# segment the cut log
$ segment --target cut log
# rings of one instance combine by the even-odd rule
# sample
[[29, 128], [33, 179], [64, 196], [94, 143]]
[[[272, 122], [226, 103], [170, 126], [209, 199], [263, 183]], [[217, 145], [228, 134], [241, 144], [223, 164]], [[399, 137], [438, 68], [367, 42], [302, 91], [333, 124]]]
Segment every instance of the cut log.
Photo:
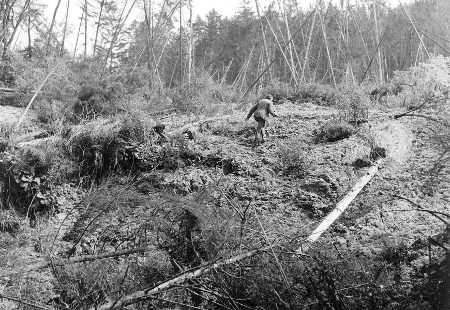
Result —
[[362, 177], [360, 179], [347, 194], [325, 218], [309, 236], [303, 244], [297, 249], [296, 254], [299, 255], [304, 255], [310, 249], [312, 245], [339, 217], [350, 205], [351, 203], [365, 186], [375, 175], [378, 172], [380, 164], [382, 163], [383, 159], [377, 160], [374, 165], [369, 168], [366, 174]]

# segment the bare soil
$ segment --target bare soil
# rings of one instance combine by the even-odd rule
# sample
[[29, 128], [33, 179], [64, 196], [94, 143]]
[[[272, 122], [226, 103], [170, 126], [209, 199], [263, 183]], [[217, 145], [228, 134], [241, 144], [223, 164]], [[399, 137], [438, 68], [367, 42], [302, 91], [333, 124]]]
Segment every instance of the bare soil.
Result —
[[[377, 175], [354, 201], [348, 210], [319, 241], [316, 247], [333, 242], [340, 253], [358, 253], [369, 258], [379, 255], [387, 248], [403, 244], [409, 247], [441, 232], [445, 225], [427, 213], [419, 210], [404, 200], [398, 199], [395, 195], [407, 197], [427, 209], [444, 212], [449, 199], [448, 182], [430, 191], [424, 175], [436, 154], [421, 127], [421, 120], [404, 118], [393, 121], [392, 116], [398, 111], [392, 110], [371, 110], [369, 122], [360, 126], [355, 134], [349, 138], [332, 143], [314, 143], [313, 131], [326, 122], [337, 117], [338, 110], [309, 104], [286, 104], [275, 106], [280, 117], [271, 119], [268, 129], [268, 141], [256, 149], [251, 148], [254, 122], [245, 123], [245, 111], [219, 117], [206, 119], [181, 117], [165, 119], [169, 126], [169, 130], [175, 131], [184, 126], [194, 127], [199, 133], [196, 148], [201, 152], [216, 152], [220, 158], [233, 158], [236, 168], [226, 172], [216, 166], [194, 165], [168, 172], [156, 171], [143, 174], [141, 184], [150, 179], [157, 180], [159, 188], [176, 196], [187, 197], [194, 196], [203, 185], [216, 182], [242, 206], [249, 202], [251, 206], [251, 212], [256, 212], [265, 219], [262, 225], [270, 228], [268, 239], [275, 240], [281, 234], [287, 235], [306, 234], [327, 214], [365, 172], [367, 168], [357, 168], [353, 166], [355, 160], [368, 157], [373, 144], [386, 148], [388, 157]], [[13, 237], [0, 232], [0, 241], [8, 245], [0, 254], [0, 269], [12, 271], [40, 259], [45, 251], [36, 247], [40, 238], [60, 238], [73, 229], [79, 212], [70, 213], [70, 209], [80, 198], [81, 193], [69, 185], [60, 189], [60, 213], [48, 220], [48, 226], [42, 226], [37, 230], [26, 227]], [[44, 279], [33, 272], [24, 281], [28, 283], [43, 282], [43, 300], [52, 296], [51, 276], [43, 270]], [[0, 106], [0, 124], [14, 124], [21, 115], [21, 109]], [[423, 243], [421, 255], [415, 258], [402, 274], [405, 279], [417, 268], [421, 268], [428, 260], [426, 243]], [[283, 161], [291, 152], [302, 158], [300, 164], [289, 170]], [[0, 283], [0, 293], [8, 291], [8, 287], [15, 286], [8, 282], [8, 278], [1, 278]], [[31, 131], [34, 125], [31, 117], [24, 126]], [[0, 309], [9, 309], [11, 302], [2, 301]]]

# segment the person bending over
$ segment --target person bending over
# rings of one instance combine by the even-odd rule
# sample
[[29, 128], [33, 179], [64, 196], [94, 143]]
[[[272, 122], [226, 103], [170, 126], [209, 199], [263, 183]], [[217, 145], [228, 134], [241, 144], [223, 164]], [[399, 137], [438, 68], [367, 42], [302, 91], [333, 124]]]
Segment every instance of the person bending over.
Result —
[[252, 147], [256, 147], [259, 139], [258, 136], [259, 134], [261, 137], [261, 142], [264, 143], [266, 138], [265, 128], [268, 123], [268, 118], [270, 114], [275, 117], [279, 117], [274, 113], [273, 104], [273, 97], [269, 94], [264, 98], [258, 101], [250, 110], [247, 116], [246, 121], [253, 115], [258, 124], [256, 129], [254, 142]]

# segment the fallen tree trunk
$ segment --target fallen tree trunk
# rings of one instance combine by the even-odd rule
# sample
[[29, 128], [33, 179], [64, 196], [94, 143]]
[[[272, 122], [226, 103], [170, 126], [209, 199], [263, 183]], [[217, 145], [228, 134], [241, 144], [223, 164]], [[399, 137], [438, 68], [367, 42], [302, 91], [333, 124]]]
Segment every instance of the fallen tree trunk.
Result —
[[380, 164], [382, 163], [383, 159], [379, 159], [369, 168], [367, 172], [352, 188], [347, 194], [325, 218], [309, 236], [303, 244], [297, 249], [296, 254], [299, 255], [303, 255], [310, 249], [312, 245], [339, 217], [349, 206], [359, 193], [365, 186], [374, 176], [378, 172]]
[[89, 310], [117, 310], [127, 306], [149, 298], [158, 293], [174, 286], [179, 285], [187, 281], [208, 273], [220, 267], [234, 263], [253, 256], [259, 253], [267, 251], [276, 246], [272, 245], [261, 249], [254, 250], [208, 265], [203, 266], [197, 269], [181, 274], [174, 278], [160, 284], [153, 288], [139, 291], [103, 305], [99, 307], [92, 308]]

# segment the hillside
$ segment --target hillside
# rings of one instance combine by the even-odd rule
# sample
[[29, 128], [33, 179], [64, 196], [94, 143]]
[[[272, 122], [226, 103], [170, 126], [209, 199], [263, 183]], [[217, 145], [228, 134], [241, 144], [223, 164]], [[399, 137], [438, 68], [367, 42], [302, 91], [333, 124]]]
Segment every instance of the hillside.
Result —
[[[446, 224], [429, 214], [447, 211], [449, 182], [445, 181], [437, 188], [430, 188], [423, 176], [435, 159], [432, 143], [422, 129], [424, 120], [415, 118], [392, 119], [399, 109], [378, 108], [369, 111], [369, 121], [356, 127], [350, 137], [333, 142], [317, 141], [318, 129], [338, 118], [342, 110], [308, 103], [288, 102], [274, 106], [280, 118], [273, 118], [268, 129], [268, 141], [254, 150], [252, 145], [254, 121], [244, 122], [246, 112], [237, 111], [223, 116], [195, 119], [179, 115], [158, 118], [173, 134], [175, 141], [163, 146], [154, 145], [151, 136], [146, 136], [144, 144], [129, 147], [141, 159], [136, 170], [122, 169], [101, 182], [97, 188], [84, 189], [78, 184], [49, 185], [54, 200], [53, 211], [45, 217], [39, 216], [30, 228], [24, 211], [1, 213], [19, 224], [0, 233], [3, 246], [1, 253], [0, 294], [20, 298], [22, 306], [27, 299], [42, 305], [74, 309], [103, 303], [145, 287], [150, 287], [184, 270], [274, 243], [284, 244], [273, 252], [260, 255], [251, 268], [238, 264], [201, 279], [205, 280], [222, 279], [220, 286], [205, 286], [206, 292], [196, 291], [196, 283], [187, 282], [202, 298], [199, 302], [191, 295], [191, 307], [237, 302], [252, 308], [260, 304], [272, 308], [280, 303], [265, 289], [293, 286], [296, 292], [279, 298], [285, 302], [308, 308], [308, 304], [326, 303], [335, 298], [350, 308], [375, 302], [393, 303], [392, 309], [400, 309], [408, 305], [436, 305], [437, 297], [417, 295], [430, 260], [440, 256], [439, 247], [428, 250], [430, 236], [438, 239]], [[292, 259], [292, 254], [301, 242], [368, 169], [374, 145], [385, 148], [387, 157], [379, 172], [355, 200], [349, 209], [316, 244], [309, 258]], [[147, 248], [130, 255], [78, 264], [63, 263], [61, 267], [43, 268], [38, 265], [50, 259], [80, 257], [143, 247]], [[185, 298], [174, 291], [167, 291], [152, 303], [157, 307], [163, 307]], [[98, 123], [105, 128], [115, 128], [115, 121], [93, 121], [77, 131], [89, 130], [94, 136]], [[196, 131], [196, 141], [188, 141], [177, 135], [184, 127]], [[20, 304], [5, 298], [0, 309], [11, 309]], [[318, 284], [322, 276], [333, 280], [333, 288]], [[240, 303], [240, 293], [232, 290], [246, 286], [248, 291]], [[334, 285], [352, 287], [342, 296]], [[316, 294], [297, 289], [316, 287]], [[299, 280], [297, 272], [303, 273], [310, 280]], [[233, 278], [240, 273], [247, 274], [241, 281]], [[229, 298], [214, 296], [228, 291]], [[265, 273], [276, 278], [265, 281]], [[257, 283], [261, 286], [259, 291], [251, 287]], [[48, 139], [41, 144], [49, 148]], [[77, 134], [73, 133], [70, 139], [75, 141]], [[337, 295], [329, 295], [331, 288]]]
[[[195, 16], [202, 0], [83, 0], [1, 0], [0, 9], [0, 310], [207, 310], [450, 310], [450, 35], [450, 0], [269, 1], [265, 0], [207, 1], [211, 9], [206, 16]], [[265, 111], [271, 115], [265, 142], [253, 138], [265, 124], [256, 117]], [[246, 121], [248, 111], [256, 113]]]

